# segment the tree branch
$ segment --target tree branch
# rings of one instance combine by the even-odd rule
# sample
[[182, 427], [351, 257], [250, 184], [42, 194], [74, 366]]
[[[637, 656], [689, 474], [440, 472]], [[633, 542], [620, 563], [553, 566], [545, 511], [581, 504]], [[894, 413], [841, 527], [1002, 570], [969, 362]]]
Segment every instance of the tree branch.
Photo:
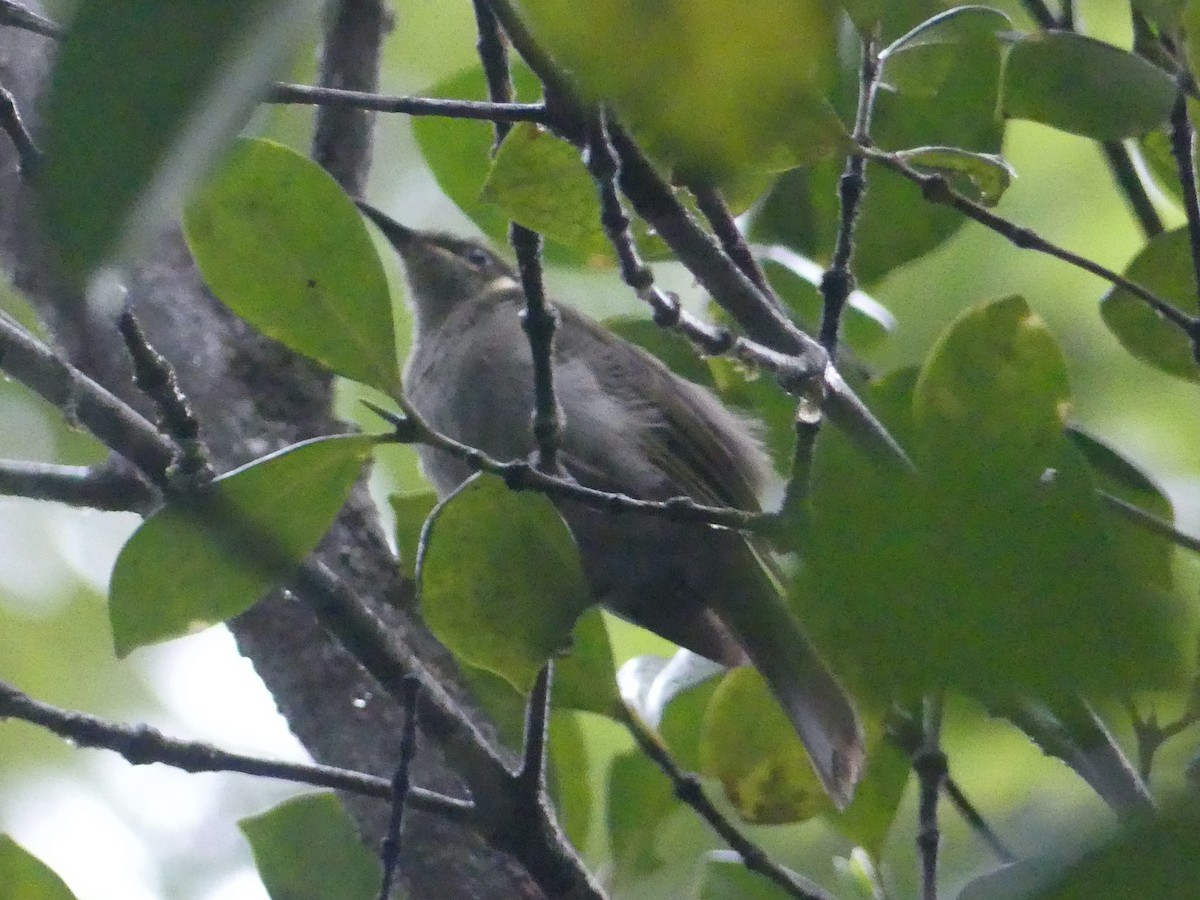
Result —
[[84, 426], [105, 445], [126, 458], [159, 487], [166, 486], [166, 473], [176, 457], [176, 448], [138, 413], [103, 387], [63, 360], [52, 350], [28, 333], [14, 320], [0, 311], [0, 369], [35, 392], [60, 410], [67, 422]]
[[263, 102], [275, 104], [302, 104], [422, 116], [434, 116], [505, 123], [528, 122], [545, 125], [550, 125], [550, 116], [543, 104], [499, 103], [465, 100], [383, 95], [375, 93], [277, 82], [269, 91]]
[[1082, 256], [1057, 245], [1028, 228], [1019, 226], [956, 192], [943, 175], [922, 173], [891, 153], [868, 147], [859, 147], [858, 152], [894, 171], [918, 186], [927, 201], [949, 206], [1000, 235], [1021, 249], [1029, 249], [1051, 256], [1105, 280], [1135, 295], [1163, 317], [1178, 327], [1194, 342], [1199, 338], [1197, 320], [1181, 311], [1168, 301], [1142, 286], [1117, 273]]
[[106, 511], [129, 511], [147, 515], [161, 504], [161, 495], [142, 478], [127, 469], [121, 469], [111, 463], [92, 466], [71, 466], [14, 460], [0, 460], [0, 495], [14, 496]]
[[[284, 762], [225, 751], [205, 743], [173, 738], [148, 725], [128, 725], [111, 722], [84, 713], [65, 710], [34, 699], [10, 685], [0, 682], [0, 718], [25, 721], [45, 729], [80, 747], [106, 749], [117, 753], [133, 765], [160, 763], [188, 772], [231, 772], [332, 789], [389, 801], [394, 795], [389, 780], [363, 773], [329, 766]], [[414, 806], [463, 824], [469, 824], [473, 817], [473, 803], [413, 787], [410, 799]]]

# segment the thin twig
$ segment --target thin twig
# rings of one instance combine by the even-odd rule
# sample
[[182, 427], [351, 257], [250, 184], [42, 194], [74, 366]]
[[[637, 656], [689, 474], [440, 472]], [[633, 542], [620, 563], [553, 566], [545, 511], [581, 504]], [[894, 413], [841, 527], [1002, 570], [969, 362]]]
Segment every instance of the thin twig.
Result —
[[[507, 51], [497, 20], [486, 0], [473, 0], [477, 35], [476, 48], [487, 83], [489, 99], [494, 106], [512, 106], [514, 93]], [[511, 121], [493, 119], [494, 131], [493, 154], [497, 151], [511, 128]]]
[[1097, 490], [1097, 494], [1103, 503], [1129, 521], [1165, 538], [1180, 547], [1200, 553], [1200, 539], [1182, 532], [1171, 523], [1155, 515], [1128, 501], [1102, 490]]
[[530, 803], [539, 802], [546, 794], [547, 752], [551, 692], [554, 670], [553, 660], [548, 660], [539, 673], [530, 694], [526, 707], [523, 739], [522, 762], [517, 774], [519, 788]]
[[31, 178], [36, 172], [42, 160], [42, 155], [22, 119], [14, 97], [8, 90], [0, 85], [0, 129], [7, 133], [17, 152], [19, 174], [24, 178]]
[[761, 847], [740, 831], [721, 813], [707, 796], [695, 775], [681, 770], [667, 749], [635, 713], [626, 709], [622, 720], [643, 753], [660, 768], [672, 783], [676, 796], [695, 811], [741, 858], [747, 869], [765, 877], [785, 891], [789, 896], [803, 900], [830, 900], [829, 895], [773, 860]]
[[1022, 0], [1022, 5], [1027, 12], [1042, 29], [1048, 30], [1060, 28], [1060, 24], [1047, 5], [1041, 0]]
[[158, 427], [179, 449], [179, 455], [170, 472], [172, 478], [180, 478], [197, 487], [212, 480], [214, 471], [209, 452], [200, 437], [199, 422], [179, 386], [175, 372], [169, 361], [152, 347], [132, 311], [125, 308], [118, 320], [118, 327], [133, 363], [135, 385], [154, 405], [158, 414]]
[[1163, 232], [1164, 225], [1127, 148], [1119, 141], [1101, 141], [1101, 148], [1114, 179], [1128, 203], [1145, 237], [1149, 239]]
[[285, 83], [279, 83], [272, 86], [264, 101], [275, 104], [298, 104], [346, 107], [381, 112], [510, 123], [531, 122], [549, 126], [551, 122], [545, 106], [539, 103], [500, 103], [466, 100], [383, 95], [374, 93]]
[[387, 832], [383, 840], [380, 854], [383, 873], [378, 900], [389, 900], [398, 868], [402, 844], [402, 830], [404, 809], [412, 790], [410, 779], [411, 768], [417, 745], [417, 720], [416, 705], [420, 683], [413, 677], [406, 680], [406, 691], [403, 704], [404, 722], [401, 738], [399, 760], [391, 784], [391, 813]]
[[921, 860], [923, 900], [937, 900], [937, 874], [940, 837], [937, 813], [937, 803], [948, 772], [948, 763], [940, 742], [943, 708], [943, 698], [939, 695], [930, 695], [924, 699], [923, 732], [922, 746], [913, 763], [919, 782], [918, 832], [916, 840]]
[[[948, 798], [959, 813], [973, 830], [989, 847], [1001, 862], [1013, 862], [1018, 858], [986, 821], [975, 805], [970, 801], [961, 787], [947, 772], [942, 785]], [[913, 760], [914, 765], [923, 748], [924, 742], [923, 726], [913, 716], [895, 706], [884, 721], [885, 738]]]
[[951, 207], [1000, 235], [1021, 249], [1029, 249], [1051, 256], [1099, 277], [1135, 295], [1163, 317], [1181, 329], [1191, 339], [1195, 338], [1198, 326], [1197, 321], [1160, 296], [1120, 274], [1080, 255], [1054, 244], [1031, 229], [1017, 225], [956, 192], [944, 176], [934, 173], [921, 173], [893, 154], [870, 147], [859, 147], [857, 152], [903, 176], [918, 186], [926, 200]]
[[694, 181], [687, 184], [696, 199], [698, 209], [702, 213], [720, 242], [723, 249], [747, 277], [777, 306], [782, 306], [740, 229], [719, 188], [708, 181]]
[[[553, 474], [559, 472], [558, 455], [562, 424], [554, 387], [553, 344], [558, 322], [557, 314], [546, 299], [543, 278], [542, 235], [514, 221], [509, 223], [509, 240], [514, 252], [525, 300], [525, 308], [521, 320], [530, 348], [533, 366], [533, 433], [537, 450], [536, 465], [539, 470]], [[473, 0], [478, 33], [477, 48], [488, 86], [489, 98], [495, 105], [512, 103], [514, 93], [507, 50], [502, 39], [498, 22], [485, 0]], [[493, 153], [497, 152], [511, 128], [511, 123], [495, 121]]]
[[543, 277], [542, 253], [543, 243], [541, 234], [512, 221], [509, 226], [509, 238], [515, 254], [521, 283], [526, 302], [521, 317], [521, 324], [529, 342], [533, 364], [533, 433], [537, 452], [535, 465], [539, 471], [551, 474], [560, 473], [558, 458], [562, 428], [561, 416], [555, 393], [553, 360], [554, 336], [558, 326], [558, 315], [546, 299]]
[[[205, 743], [172, 738], [145, 724], [129, 725], [107, 721], [88, 714], [62, 709], [34, 699], [10, 685], [0, 681], [0, 719], [17, 719], [39, 726], [81, 747], [105, 749], [118, 753], [132, 765], [160, 763], [188, 772], [227, 772], [266, 777], [388, 800], [392, 798], [392, 784], [386, 779], [364, 773], [329, 766], [278, 761], [225, 751]], [[413, 787], [410, 798], [413, 806], [462, 824], [469, 824], [473, 816], [473, 803]]]
[[1200, 677], [1193, 682], [1190, 701], [1186, 710], [1175, 720], [1165, 725], [1160, 725], [1154, 710], [1143, 718], [1131, 699], [1126, 701], [1126, 706], [1137, 742], [1139, 775], [1145, 783], [1149, 783], [1156, 754], [1165, 743], [1200, 722]]
[[[847, 156], [844, 170], [838, 184], [840, 215], [831, 263], [821, 279], [822, 313], [818, 339], [831, 360], [836, 352], [844, 308], [856, 285], [851, 263], [854, 249], [854, 232], [867, 186], [864, 158], [852, 154]], [[809, 494], [812, 462], [823, 419], [824, 395], [816, 403], [812, 397], [801, 397], [794, 420], [794, 444], [791, 467], [782, 510], [784, 521], [797, 520]], [[872, 38], [862, 42], [858, 101], [853, 138], [859, 143], [868, 144], [878, 82], [877, 46]]]
[[[1193, 271], [1194, 283], [1200, 286], [1200, 197], [1197, 192], [1196, 173], [1193, 160], [1195, 136], [1187, 107], [1188, 99], [1182, 85], [1172, 109], [1170, 120], [1170, 145], [1177, 169], [1180, 189], [1186, 216]], [[1200, 362], [1200, 341], [1194, 341], [1193, 350]], [[1200, 295], [1196, 304], [1200, 308]]]
[[1015, 862], [1018, 858], [1015, 852], [1004, 842], [965, 794], [957, 782], [948, 775], [943, 782], [944, 789], [955, 808], [976, 834], [986, 843], [998, 860], [1005, 863]]
[[[821, 324], [818, 339], [831, 358], [835, 352], [840, 332], [841, 318], [846, 303], [856, 284], [851, 265], [854, 248], [854, 233], [867, 187], [864, 158], [855, 154], [849, 154], [838, 185], [840, 213], [839, 224], [830, 265], [822, 279], [820, 287], [823, 301]], [[858, 102], [853, 137], [858, 144], [867, 145], [870, 141], [870, 130], [878, 84], [878, 49], [873, 40], [864, 40], [861, 53]]]
[[165, 474], [174, 460], [176, 451], [172, 443], [138, 413], [103, 387], [66, 362], [7, 315], [0, 312], [0, 370], [32, 390], [60, 410], [69, 423], [83, 425], [105, 445], [123, 456], [159, 487], [166, 486]]
[[147, 515], [161, 503], [160, 495], [144, 480], [128, 469], [124, 471], [109, 463], [95, 466], [71, 466], [14, 460], [0, 460], [0, 495], [63, 503], [70, 506], [108, 511], [130, 511]]
[[633, 513], [660, 516], [672, 521], [697, 522], [738, 530], [752, 530], [770, 525], [770, 516], [729, 507], [706, 506], [684, 496], [658, 501], [641, 500], [624, 494], [601, 491], [540, 471], [524, 460], [500, 461], [477, 449], [461, 443], [430, 427], [403, 396], [396, 398], [404, 413], [402, 417], [369, 401], [362, 402], [395, 427], [395, 440], [400, 443], [423, 443], [444, 451], [465, 463], [474, 471], [481, 471], [500, 476], [511, 490], [535, 490], [552, 497], [576, 501], [614, 514]]

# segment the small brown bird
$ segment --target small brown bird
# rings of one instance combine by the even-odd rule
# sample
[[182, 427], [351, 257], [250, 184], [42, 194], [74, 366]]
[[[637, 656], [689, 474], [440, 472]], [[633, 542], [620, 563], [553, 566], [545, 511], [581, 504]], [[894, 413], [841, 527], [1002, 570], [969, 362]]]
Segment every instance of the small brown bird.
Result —
[[[758, 668], [796, 729], [826, 790], [840, 809], [848, 803], [864, 763], [862, 730], [852, 704], [783, 603], [778, 586], [747, 539], [735, 532], [648, 516], [616, 516], [572, 502], [555, 501], [578, 541], [586, 574], [597, 601], [628, 620], [728, 667], [751, 663]], [[672, 373], [657, 359], [569, 307], [554, 304], [560, 321], [553, 343], [553, 378], [562, 421], [560, 464], [581, 485], [649, 500], [686, 496], [701, 503], [759, 510], [759, 491], [773, 476], [770, 461], [748, 421], [725, 407], [712, 393]], [[408, 229], [366, 203], [358, 207], [379, 227], [404, 260], [416, 322], [412, 353], [404, 377], [405, 392], [416, 410], [437, 430], [500, 459], [529, 459], [535, 448], [531, 424], [533, 389], [532, 355], [519, 317], [526, 300], [514, 271], [486, 247], [472, 241]], [[419, 447], [423, 471], [443, 498], [473, 474], [466, 464], [440, 450]]]

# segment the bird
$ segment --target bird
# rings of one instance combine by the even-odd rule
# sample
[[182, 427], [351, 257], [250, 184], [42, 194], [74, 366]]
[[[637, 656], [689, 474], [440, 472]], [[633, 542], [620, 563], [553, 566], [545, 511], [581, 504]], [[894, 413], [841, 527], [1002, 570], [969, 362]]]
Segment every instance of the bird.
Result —
[[[764, 551], [739, 532], [657, 516], [618, 515], [573, 501], [554, 500], [575, 537], [593, 599], [617, 615], [728, 668], [750, 664], [758, 669], [799, 736], [821, 785], [839, 810], [848, 804], [865, 765], [863, 729], [852, 701], [790, 612]], [[712, 392], [673, 373], [655, 357], [565, 303], [550, 303], [557, 321], [552, 347], [553, 382], [561, 423], [558, 460], [565, 476], [584, 486], [651, 501], [686, 496], [699, 503], [760, 511], [760, 493], [776, 476], [753, 422], [723, 405]], [[404, 396], [429, 426], [500, 460], [528, 460], [533, 454], [533, 355], [520, 321], [526, 298], [514, 268], [481, 242], [408, 228], [365, 201], [355, 201], [361, 211], [381, 232], [403, 260], [414, 318], [413, 346], [403, 374]], [[441, 499], [449, 495], [474, 473], [466, 462], [436, 447], [418, 446], [421, 468]]]

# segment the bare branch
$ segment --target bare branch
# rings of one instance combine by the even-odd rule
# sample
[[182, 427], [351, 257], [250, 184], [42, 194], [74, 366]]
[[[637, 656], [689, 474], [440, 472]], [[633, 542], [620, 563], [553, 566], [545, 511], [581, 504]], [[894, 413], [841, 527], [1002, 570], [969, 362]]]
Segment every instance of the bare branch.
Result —
[[[172, 738], [147, 725], [128, 725], [111, 722], [84, 713], [66, 710], [35, 700], [8, 684], [0, 682], [0, 717], [22, 720], [43, 728], [81, 747], [105, 749], [118, 753], [133, 765], [159, 763], [190, 772], [228, 772], [271, 778], [388, 800], [394, 795], [389, 780], [367, 774], [328, 766], [277, 761], [225, 751], [205, 743]], [[413, 787], [410, 798], [414, 806], [468, 825], [474, 816], [472, 803]]]
[[160, 494], [144, 480], [129, 470], [123, 470], [111, 463], [94, 466], [72, 466], [14, 460], [0, 460], [0, 494], [61, 503], [71, 506], [110, 511], [130, 511], [147, 515], [161, 503]]

